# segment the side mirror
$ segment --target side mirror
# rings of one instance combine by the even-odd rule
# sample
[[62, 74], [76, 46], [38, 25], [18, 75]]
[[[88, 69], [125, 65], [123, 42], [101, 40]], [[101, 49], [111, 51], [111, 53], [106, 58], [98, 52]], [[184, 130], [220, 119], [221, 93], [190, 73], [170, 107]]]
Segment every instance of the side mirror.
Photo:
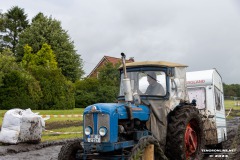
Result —
[[141, 99], [138, 93], [137, 92], [137, 91], [133, 93], [133, 100], [135, 105], [137, 106], [141, 104]]
[[167, 74], [169, 77], [173, 77], [174, 75], [174, 70], [172, 68], [168, 68], [167, 70]]

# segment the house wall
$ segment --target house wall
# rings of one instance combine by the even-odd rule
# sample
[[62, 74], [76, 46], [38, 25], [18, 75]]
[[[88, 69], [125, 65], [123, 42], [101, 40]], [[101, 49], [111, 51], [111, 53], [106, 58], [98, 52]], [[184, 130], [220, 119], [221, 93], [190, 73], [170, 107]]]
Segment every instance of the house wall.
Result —
[[[119, 58], [112, 57], [108, 56], [104, 56], [101, 60], [93, 70], [88, 76], [89, 77], [94, 77], [98, 78], [99, 69], [105, 65], [107, 63], [112, 63], [114, 65], [117, 63], [121, 62], [121, 59]], [[134, 62], [134, 58], [130, 58], [129, 60], [126, 60], [127, 63]]]
[[100, 68], [104, 66], [107, 62], [108, 61], [104, 59], [99, 65], [93, 72], [89, 77], [94, 77], [98, 78], [98, 73]]

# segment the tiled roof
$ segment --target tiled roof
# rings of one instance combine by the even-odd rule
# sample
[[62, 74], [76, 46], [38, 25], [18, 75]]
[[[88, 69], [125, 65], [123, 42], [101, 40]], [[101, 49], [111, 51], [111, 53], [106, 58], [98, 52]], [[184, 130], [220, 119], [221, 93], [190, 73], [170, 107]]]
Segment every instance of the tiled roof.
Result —
[[[104, 56], [107, 60], [113, 64], [115, 64], [119, 62], [121, 62], [121, 58], [112, 57], [108, 56]], [[135, 60], [132, 59], [126, 60], [127, 64], [128, 62], [132, 62]]]
[[[96, 69], [98, 69], [99, 66], [100, 68], [101, 63], [105, 60], [113, 64], [119, 63], [120, 62], [121, 64], [121, 58], [119, 58], [108, 56], [104, 56], [100, 61], [91, 72], [88, 76], [89, 77], [93, 74]], [[132, 62], [134, 62], [134, 59], [132, 58], [128, 59], [130, 60], [126, 60], [127, 63]]]

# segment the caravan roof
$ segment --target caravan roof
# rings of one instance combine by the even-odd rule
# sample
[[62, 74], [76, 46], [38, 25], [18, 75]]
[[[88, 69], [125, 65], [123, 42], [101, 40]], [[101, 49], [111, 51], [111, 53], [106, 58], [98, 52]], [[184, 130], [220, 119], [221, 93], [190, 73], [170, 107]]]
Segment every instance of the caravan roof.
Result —
[[201, 86], [215, 85], [216, 87], [222, 91], [223, 91], [222, 84], [222, 79], [220, 75], [219, 74], [216, 69], [211, 69], [209, 70], [198, 71], [188, 72], [186, 73], [187, 83], [187, 85], [188, 87]]

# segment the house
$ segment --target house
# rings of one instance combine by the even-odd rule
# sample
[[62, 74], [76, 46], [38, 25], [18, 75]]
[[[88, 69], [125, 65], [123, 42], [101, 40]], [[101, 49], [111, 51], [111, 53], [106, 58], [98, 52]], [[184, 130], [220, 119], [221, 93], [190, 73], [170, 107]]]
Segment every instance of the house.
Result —
[[[97, 65], [91, 72], [87, 77], [97, 77], [98, 79], [99, 70], [101, 67], [107, 63], [109, 63], [109, 62], [113, 64], [114, 65], [118, 63], [121, 63], [121, 58], [112, 57], [108, 56], [104, 56]], [[132, 57], [130, 57], [127, 61], [126, 59], [126, 63], [134, 62], [134, 58]]]

